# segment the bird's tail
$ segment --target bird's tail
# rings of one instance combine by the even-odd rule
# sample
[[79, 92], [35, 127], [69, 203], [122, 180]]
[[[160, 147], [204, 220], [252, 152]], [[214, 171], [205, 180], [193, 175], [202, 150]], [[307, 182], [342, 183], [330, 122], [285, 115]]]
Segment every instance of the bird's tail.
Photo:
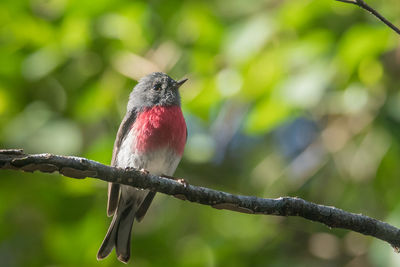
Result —
[[118, 259], [122, 262], [127, 263], [130, 257], [130, 250], [131, 232], [133, 223], [135, 218], [135, 214], [137, 209], [136, 205], [131, 202], [128, 206], [120, 199], [118, 207], [110, 225], [106, 235], [100, 248], [97, 255], [98, 260], [102, 259], [108, 256], [114, 247], [115, 246]]

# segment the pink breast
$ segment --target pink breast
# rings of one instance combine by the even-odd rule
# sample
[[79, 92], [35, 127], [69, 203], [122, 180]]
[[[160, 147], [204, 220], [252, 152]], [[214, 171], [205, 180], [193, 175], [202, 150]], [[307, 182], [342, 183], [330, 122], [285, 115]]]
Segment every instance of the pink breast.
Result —
[[176, 106], [169, 106], [167, 107], [157, 106], [155, 107], [149, 108], [140, 113], [136, 119], [133, 125], [135, 132], [136, 139], [133, 143], [134, 149], [144, 153], [163, 148], [167, 146], [175, 150], [177, 154], [182, 155], [186, 141], [186, 124], [180, 107]]

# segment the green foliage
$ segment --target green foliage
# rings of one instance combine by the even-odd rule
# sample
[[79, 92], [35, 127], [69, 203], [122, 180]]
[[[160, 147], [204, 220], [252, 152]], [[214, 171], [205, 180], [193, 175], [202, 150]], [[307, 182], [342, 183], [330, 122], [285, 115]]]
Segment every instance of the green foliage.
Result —
[[[334, 1], [242, 1], [131, 1], [3, 0], [0, 4], [0, 143], [2, 148], [23, 148], [30, 153], [53, 153], [83, 156], [106, 164], [110, 162], [114, 138], [125, 109], [129, 93], [138, 78], [153, 70], [163, 70], [175, 78], [190, 77], [182, 90], [183, 109], [188, 123], [189, 137], [184, 156], [176, 174], [192, 183], [237, 193], [264, 197], [299, 196], [311, 201], [369, 215], [400, 226], [399, 170], [400, 152], [400, 113], [398, 36], [368, 13], [354, 6]], [[238, 214], [189, 203], [158, 194], [144, 222], [134, 224], [132, 247], [132, 263], [138, 266], [398, 266], [400, 258], [386, 243], [342, 230], [335, 230], [298, 218], [284, 218]], [[98, 263], [95, 257], [110, 221], [106, 216], [106, 183], [94, 180], [74, 180], [53, 175], [1, 171], [0, 179], [0, 266], [121, 266], [114, 255]], [[397, 0], [371, 1], [370, 4], [399, 26], [399, 9]]]

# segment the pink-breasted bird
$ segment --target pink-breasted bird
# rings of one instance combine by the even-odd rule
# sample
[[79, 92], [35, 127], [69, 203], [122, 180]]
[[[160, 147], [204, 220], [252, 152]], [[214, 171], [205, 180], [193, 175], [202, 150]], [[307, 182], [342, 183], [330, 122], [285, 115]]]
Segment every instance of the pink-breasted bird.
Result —
[[[151, 174], [172, 176], [182, 156], [187, 137], [187, 127], [182, 113], [179, 88], [187, 79], [176, 81], [165, 74], [160, 72], [155, 72], [143, 77], [134, 88], [130, 95], [126, 114], [119, 128], [114, 146], [111, 165], [124, 168], [131, 167], [148, 170]], [[140, 222], [146, 213], [156, 193], [129, 186], [113, 183], [109, 183], [108, 190], [107, 216], [114, 216], [96, 258], [102, 259], [109, 255], [114, 247], [119, 260], [126, 263], [130, 257], [131, 230], [134, 220]]]

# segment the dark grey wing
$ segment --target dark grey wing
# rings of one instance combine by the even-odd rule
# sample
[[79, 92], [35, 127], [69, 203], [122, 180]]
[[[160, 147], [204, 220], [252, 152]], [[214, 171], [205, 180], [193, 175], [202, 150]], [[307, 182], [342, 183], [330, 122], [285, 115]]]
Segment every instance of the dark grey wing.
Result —
[[138, 210], [135, 215], [135, 219], [136, 218], [138, 222], [140, 222], [146, 214], [149, 207], [156, 194], [156, 192], [151, 191], [146, 195], [145, 199], [142, 202]]
[[109, 217], [113, 216], [118, 205], [119, 195], [120, 185], [115, 183], [108, 183], [108, 193], [107, 212], [107, 216]]
[[[116, 138], [114, 145], [111, 163], [111, 166], [116, 166], [116, 160], [120, 147], [130, 128], [136, 119], [137, 115], [137, 111], [135, 110], [128, 111], [120, 125]], [[120, 189], [120, 185], [115, 183], [109, 183], [108, 188], [108, 193], [107, 214], [109, 217], [113, 215], [118, 205], [119, 195]]]

